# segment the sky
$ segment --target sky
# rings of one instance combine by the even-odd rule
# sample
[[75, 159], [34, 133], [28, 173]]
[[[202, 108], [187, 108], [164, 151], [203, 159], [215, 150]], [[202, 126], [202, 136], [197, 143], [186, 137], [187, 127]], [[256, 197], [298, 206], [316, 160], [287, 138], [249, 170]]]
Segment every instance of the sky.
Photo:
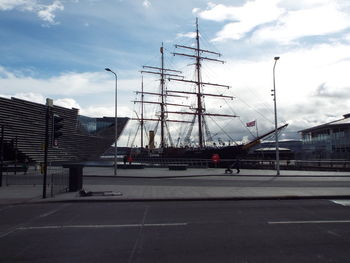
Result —
[[[234, 96], [233, 100], [220, 101], [206, 97], [206, 112], [238, 115], [238, 118], [207, 120], [215, 140], [228, 141], [227, 133], [232, 140], [246, 140], [248, 135], [256, 133], [255, 127], [247, 129], [245, 123], [256, 120], [259, 133], [273, 129], [274, 125], [273, 96], [272, 98], [274, 56], [280, 56], [275, 69], [278, 124], [289, 124], [280, 139], [300, 138], [300, 130], [341, 118], [343, 114], [349, 113], [350, 79], [348, 72], [350, 65], [350, 2], [346, 0], [221, 0], [214, 1], [190, 0], [169, 1], [159, 0], [0, 0], [0, 97], [15, 97], [44, 104], [46, 99], [51, 97], [56, 105], [78, 108], [80, 114], [93, 117], [114, 116], [115, 78], [111, 73], [104, 70], [107, 66], [118, 74], [118, 117], [134, 117], [140, 106], [132, 102], [136, 97], [135, 92], [141, 88], [141, 71], [143, 65], [160, 66], [160, 45], [165, 45], [165, 67], [183, 71], [183, 75], [189, 79], [193, 77], [193, 60], [184, 57], [171, 55], [172, 52], [188, 52], [183, 49], [175, 49], [174, 44], [193, 46], [196, 16], [198, 17], [201, 43], [201, 48], [221, 52], [224, 63], [202, 63], [203, 81], [229, 85], [230, 89], [205, 86], [205, 92]], [[131, 141], [138, 122], [130, 121], [120, 140], [120, 144], [125, 145]], [[158, 77], [143, 73], [145, 90], [159, 89]], [[194, 88], [167, 81], [167, 89], [190, 89]], [[185, 131], [178, 125], [172, 123], [170, 129], [182, 135]], [[194, 104], [187, 98], [187, 103]]]

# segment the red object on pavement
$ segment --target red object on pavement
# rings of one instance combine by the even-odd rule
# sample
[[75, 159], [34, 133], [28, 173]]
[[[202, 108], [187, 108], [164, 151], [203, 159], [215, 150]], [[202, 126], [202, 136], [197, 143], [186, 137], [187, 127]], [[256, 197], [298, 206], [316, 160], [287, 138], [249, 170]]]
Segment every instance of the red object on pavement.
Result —
[[220, 157], [219, 154], [213, 154], [211, 159], [212, 159], [213, 162], [216, 163], [220, 161]]

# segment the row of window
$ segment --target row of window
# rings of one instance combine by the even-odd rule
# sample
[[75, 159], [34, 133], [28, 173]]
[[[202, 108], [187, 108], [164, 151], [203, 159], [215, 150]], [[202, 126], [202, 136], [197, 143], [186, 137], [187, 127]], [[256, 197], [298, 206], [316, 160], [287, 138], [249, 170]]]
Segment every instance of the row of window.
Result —
[[346, 136], [346, 132], [350, 130], [346, 130], [343, 128], [335, 128], [332, 130], [328, 129], [326, 130], [315, 132], [303, 133], [302, 136], [302, 141], [306, 143], [309, 142], [317, 142], [324, 141], [344, 138]]

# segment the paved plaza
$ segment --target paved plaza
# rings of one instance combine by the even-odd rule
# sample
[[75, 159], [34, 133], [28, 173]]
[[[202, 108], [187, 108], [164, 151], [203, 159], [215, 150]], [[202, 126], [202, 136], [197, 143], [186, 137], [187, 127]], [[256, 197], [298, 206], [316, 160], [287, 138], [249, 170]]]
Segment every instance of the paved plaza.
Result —
[[51, 198], [48, 191], [48, 198], [42, 199], [42, 184], [26, 185], [4, 185], [0, 189], [0, 204], [52, 201], [63, 201], [132, 200], [185, 200], [208, 199], [248, 199], [295, 198], [345, 198], [350, 197], [350, 172], [290, 171], [282, 170], [280, 175], [276, 177], [276, 170], [252, 170], [244, 169], [238, 174], [225, 174], [224, 169], [206, 168], [192, 168], [182, 171], [171, 171], [166, 168], [118, 169], [115, 177], [113, 167], [104, 168], [98, 167], [88, 167], [84, 169], [83, 188], [88, 195], [83, 197], [77, 192], [69, 192], [57, 194]]

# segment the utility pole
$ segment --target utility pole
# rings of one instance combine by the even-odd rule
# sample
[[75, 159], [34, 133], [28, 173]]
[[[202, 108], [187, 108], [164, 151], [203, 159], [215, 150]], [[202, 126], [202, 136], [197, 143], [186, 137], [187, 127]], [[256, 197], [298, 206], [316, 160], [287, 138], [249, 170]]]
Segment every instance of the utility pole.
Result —
[[3, 168], [4, 152], [4, 125], [1, 125], [1, 136], [0, 153], [0, 187], [2, 187], [3, 173]]
[[51, 114], [51, 109], [53, 105], [53, 101], [51, 99], [47, 99], [46, 102], [46, 107], [45, 126], [45, 135], [44, 154], [44, 160], [43, 187], [43, 191], [42, 198], [44, 199], [46, 198], [47, 178], [47, 172], [48, 160], [48, 156], [49, 136], [49, 126]]
[[18, 138], [16, 135], [14, 142], [15, 159], [15, 169], [14, 173], [16, 176], [17, 166], [17, 160], [18, 162], [17, 157], [17, 152], [18, 142]]
[[114, 176], [118, 175], [117, 174], [117, 150], [118, 132], [118, 127], [117, 106], [118, 102], [117, 101], [117, 97], [118, 91], [117, 93], [118, 87], [118, 76], [114, 71], [109, 68], [105, 68], [105, 70], [112, 73], [115, 77], [115, 114], [114, 118], [115, 130], [115, 138], [114, 142], [115, 146], [114, 153]]
[[275, 63], [274, 61], [273, 72], [273, 88], [274, 106], [275, 124], [275, 138], [276, 156], [276, 175], [280, 175], [280, 169], [279, 152], [279, 145], [278, 136], [277, 117], [277, 110], [276, 95], [275, 76], [275, 70], [276, 64], [280, 57], [274, 57]]

